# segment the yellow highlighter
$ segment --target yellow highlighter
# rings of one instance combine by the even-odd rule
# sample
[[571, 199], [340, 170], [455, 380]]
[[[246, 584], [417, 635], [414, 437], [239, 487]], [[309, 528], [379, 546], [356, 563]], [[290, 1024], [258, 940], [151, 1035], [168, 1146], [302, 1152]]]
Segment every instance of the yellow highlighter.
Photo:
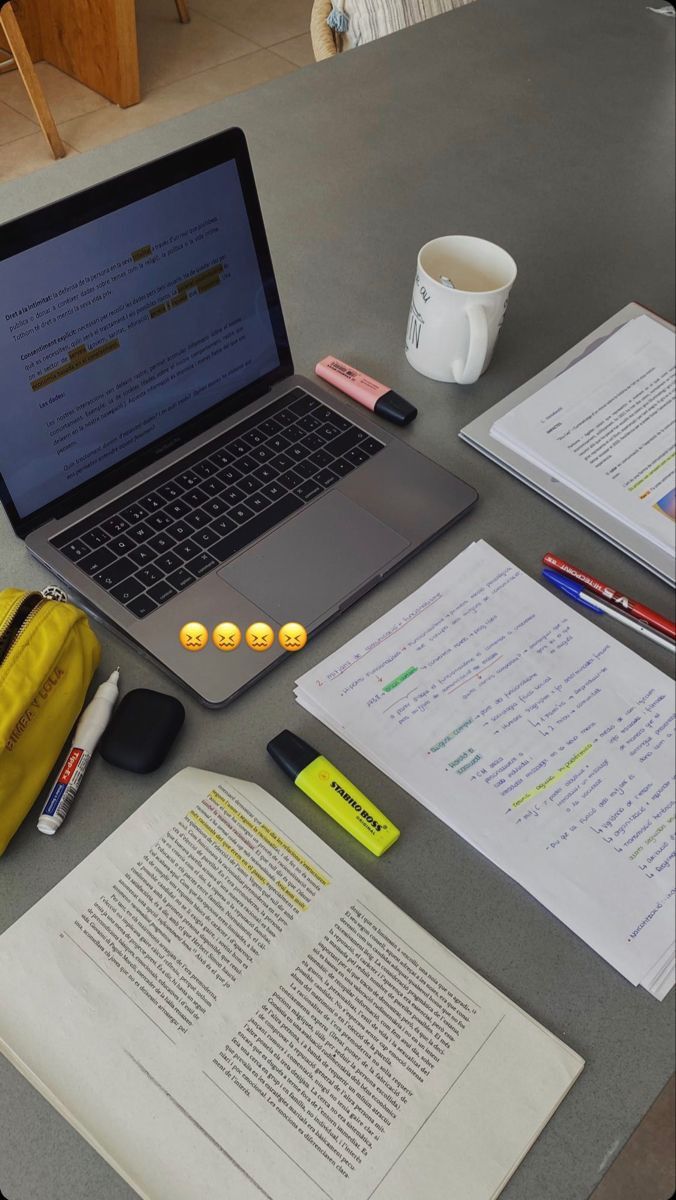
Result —
[[288, 730], [284, 730], [268, 743], [267, 750], [275, 761], [303, 792], [357, 840], [374, 854], [380, 856], [398, 839], [400, 832], [377, 807], [330, 762], [301, 738]]

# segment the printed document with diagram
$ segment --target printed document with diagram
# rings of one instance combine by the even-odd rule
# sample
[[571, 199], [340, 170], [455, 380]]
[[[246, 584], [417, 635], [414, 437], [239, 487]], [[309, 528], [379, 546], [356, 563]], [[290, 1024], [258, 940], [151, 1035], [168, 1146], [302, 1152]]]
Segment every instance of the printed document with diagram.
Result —
[[616, 641], [608, 631], [572, 610], [484, 542], [474, 543], [403, 602], [297, 681], [296, 699], [536, 897], [621, 973], [662, 1000], [674, 983], [675, 806], [674, 801], [674, 688], [671, 679]]
[[676, 525], [676, 448], [675, 339], [673, 331], [644, 314], [630, 321], [563, 372], [495, 422], [491, 430], [493, 437], [566, 483], [660, 547], [673, 553]]
[[301, 1200], [488, 1200], [496, 1198], [582, 1069], [584, 1061], [401, 912], [272, 797], [254, 784], [188, 768], [174, 777], [0, 939], [0, 1049], [146, 1200]]
[[463, 428], [460, 437], [672, 585], [676, 582], [676, 443], [675, 341], [673, 325], [633, 301], [625, 306], [554, 361]]

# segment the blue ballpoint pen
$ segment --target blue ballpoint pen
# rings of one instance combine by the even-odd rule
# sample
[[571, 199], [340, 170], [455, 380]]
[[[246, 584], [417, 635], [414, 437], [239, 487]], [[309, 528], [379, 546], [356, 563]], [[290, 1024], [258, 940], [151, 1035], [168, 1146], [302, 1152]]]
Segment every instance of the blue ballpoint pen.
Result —
[[583, 586], [572, 579], [562, 575], [551, 569], [544, 569], [541, 574], [546, 580], [583, 606], [587, 607], [598, 614], [606, 615], [630, 628], [662, 646], [676, 653], [676, 643], [662, 636], [641, 622], [618, 611], [616, 607], [608, 605], [598, 598], [585, 590]]

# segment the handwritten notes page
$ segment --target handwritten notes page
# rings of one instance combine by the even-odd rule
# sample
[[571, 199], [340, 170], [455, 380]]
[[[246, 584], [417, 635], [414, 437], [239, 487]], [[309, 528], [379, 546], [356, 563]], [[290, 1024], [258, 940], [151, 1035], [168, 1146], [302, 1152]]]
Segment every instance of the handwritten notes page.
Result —
[[167, 783], [65, 879], [0, 938], [0, 1048], [146, 1200], [262, 1200], [489, 1200], [497, 1196], [584, 1066], [581, 1058], [497, 991], [391, 903], [273, 798], [254, 784], [187, 768]]
[[674, 332], [644, 314], [630, 321], [498, 421], [491, 427], [493, 436], [546, 471], [560, 478], [659, 546], [673, 553], [676, 525], [676, 454], [674, 413], [675, 345]]
[[411, 596], [298, 681], [296, 695], [301, 704], [328, 725], [534, 895], [627, 978], [663, 999], [674, 982], [674, 695], [671, 680], [613, 639], [602, 627], [576, 613], [483, 542], [473, 544]]

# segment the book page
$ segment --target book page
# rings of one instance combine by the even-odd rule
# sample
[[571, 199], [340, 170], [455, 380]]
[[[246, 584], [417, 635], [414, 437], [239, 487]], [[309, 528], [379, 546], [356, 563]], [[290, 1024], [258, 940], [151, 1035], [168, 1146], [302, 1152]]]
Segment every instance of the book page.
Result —
[[274, 1200], [409, 1200], [412, 1194], [447, 1200], [482, 1200], [497, 1195], [582, 1068], [582, 1059], [527, 1016], [389, 902], [270, 796], [254, 785], [191, 769], [179, 773], [0, 939], [0, 976], [3, 981], [0, 1047], [144, 1197], [155, 1200], [270, 1198]]
[[626, 324], [492, 425], [492, 436], [598, 504], [662, 548], [673, 551], [676, 526], [675, 361], [673, 332], [644, 314]]
[[522, 885], [634, 983], [655, 984], [661, 962], [666, 962], [667, 986], [673, 980], [675, 823], [674, 790], [674, 686], [669, 678], [616, 641], [604, 628], [578, 614], [482, 541], [471, 546], [403, 602], [297, 681], [297, 699]]

